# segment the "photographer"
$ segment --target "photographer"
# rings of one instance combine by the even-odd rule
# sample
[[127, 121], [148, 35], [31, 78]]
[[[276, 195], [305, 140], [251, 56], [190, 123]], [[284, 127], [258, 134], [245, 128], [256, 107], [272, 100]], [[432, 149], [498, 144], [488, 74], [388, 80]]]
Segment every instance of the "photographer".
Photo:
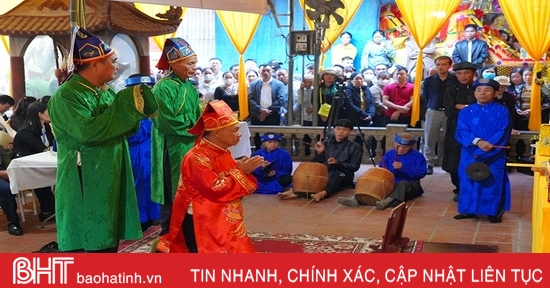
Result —
[[375, 113], [375, 107], [373, 98], [367, 85], [363, 85], [364, 81], [363, 76], [359, 73], [356, 72], [351, 74], [350, 78], [351, 82], [347, 84], [344, 90], [347, 102], [342, 105], [343, 110], [350, 109], [349, 113], [345, 113], [340, 112], [341, 118], [347, 118], [356, 124], [357, 126], [366, 127], [372, 126], [372, 119]]
[[320, 104], [321, 108], [318, 113], [319, 117], [318, 122], [318, 126], [326, 126], [328, 120], [330, 108], [328, 109], [322, 109], [326, 106], [330, 107], [332, 104], [334, 95], [337, 91], [337, 87], [335, 84], [335, 79], [338, 75], [337, 71], [331, 68], [328, 68], [321, 71], [320, 74], [321, 83], [319, 86], [319, 90]]

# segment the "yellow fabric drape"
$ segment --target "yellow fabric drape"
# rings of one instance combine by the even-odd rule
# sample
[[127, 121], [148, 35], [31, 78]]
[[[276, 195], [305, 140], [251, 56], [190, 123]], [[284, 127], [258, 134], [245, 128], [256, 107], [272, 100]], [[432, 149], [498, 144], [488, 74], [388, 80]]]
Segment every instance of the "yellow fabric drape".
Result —
[[217, 11], [217, 14], [228, 36], [240, 55], [239, 58], [238, 94], [239, 110], [239, 120], [244, 120], [249, 116], [248, 99], [248, 93], [245, 67], [244, 62], [244, 54], [248, 47], [259, 25], [262, 15], [250, 13], [223, 11]]
[[[149, 4], [139, 3], [134, 3], [135, 7], [142, 12], [147, 15], [153, 18], [158, 19], [162, 19], [158, 17], [155, 14], [164, 13], [170, 8], [170, 6], [163, 5]], [[154, 41], [158, 48], [162, 51], [166, 39], [175, 37], [175, 32], [169, 34], [161, 35], [152, 37]], [[182, 7], [182, 15], [180, 19], [183, 19], [186, 11], [186, 7]]]
[[[322, 53], [319, 67], [323, 67], [323, 64], [326, 57], [325, 53], [330, 49], [334, 42], [338, 39], [340, 35], [345, 29], [351, 20], [352, 20], [363, 1], [364, 0], [341, 0], [344, 4], [345, 8], [336, 10], [335, 13], [341, 16], [345, 21], [340, 25], [335, 21], [333, 17], [330, 17], [329, 28], [325, 32], [325, 36], [321, 43], [321, 53]], [[306, 21], [308, 25], [311, 30], [315, 30], [314, 21], [305, 16]], [[310, 7], [304, 4], [304, 0], [299, 0], [301, 6], [304, 10], [304, 14], [306, 13], [305, 11], [310, 9]]]
[[[403, 21], [406, 25], [412, 36], [420, 49], [419, 55], [423, 55], [423, 50], [432, 40], [443, 26], [445, 22], [460, 4], [461, 0], [448, 0], [444, 1], [426, 0], [417, 0], [413, 1], [407, 0], [396, 0], [396, 3], [403, 17]], [[420, 118], [420, 90], [422, 77], [415, 77], [413, 100], [413, 104], [411, 114], [411, 124], [413, 127]], [[416, 71], [420, 71], [420, 75], [422, 75], [423, 67], [423, 57], [418, 57], [416, 67]]]
[[[513, 33], [517, 38], [520, 44], [535, 61], [535, 64], [533, 69], [534, 75], [541, 70], [541, 65], [540, 61], [550, 45], [550, 33], [548, 33], [548, 27], [550, 27], [550, 2], [546, 0], [512, 1], [508, 0], [499, 0], [504, 15]], [[529, 130], [536, 131], [540, 130], [541, 118], [541, 93], [539, 85], [533, 85], [531, 93], [530, 106], [531, 110], [529, 118]]]

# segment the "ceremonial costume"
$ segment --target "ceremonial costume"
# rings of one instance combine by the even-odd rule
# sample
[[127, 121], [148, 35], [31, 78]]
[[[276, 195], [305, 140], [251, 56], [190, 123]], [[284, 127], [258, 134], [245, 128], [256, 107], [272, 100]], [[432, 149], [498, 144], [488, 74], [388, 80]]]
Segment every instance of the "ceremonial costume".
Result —
[[[135, 134], [128, 137], [128, 145], [129, 145], [131, 161], [139, 213], [139, 218], [142, 225], [142, 231], [147, 228], [155, 221], [159, 220], [160, 216], [160, 209], [159, 204], [152, 201], [151, 196], [151, 139], [152, 121], [148, 118], [140, 120], [139, 129]], [[154, 80], [151, 76], [137, 75], [131, 75], [126, 81], [126, 87], [137, 85], [142, 83], [150, 86], [154, 85]]]
[[[385, 153], [380, 165], [381, 168], [385, 168], [393, 174], [394, 178], [394, 187], [391, 193], [384, 198], [375, 203], [378, 209], [382, 210], [389, 206], [396, 206], [405, 201], [421, 196], [424, 192], [419, 181], [426, 176], [427, 171], [426, 162], [422, 154], [412, 148], [416, 141], [414, 135], [407, 133], [395, 134], [394, 140], [396, 144], [396, 148], [392, 149]], [[361, 204], [368, 204], [362, 201], [361, 203], [355, 195], [348, 198], [341, 197], [337, 199], [338, 203], [350, 207], [356, 207]], [[395, 162], [401, 162], [401, 167], [397, 169], [393, 166]], [[399, 155], [398, 149], [409, 149], [403, 151], [403, 155]]]
[[[458, 212], [464, 214], [479, 214], [491, 216], [500, 219], [505, 210], [510, 210], [510, 185], [507, 173], [506, 162], [506, 149], [495, 147], [486, 152], [477, 146], [478, 140], [484, 140], [495, 146], [503, 146], [508, 145], [511, 131], [508, 109], [499, 103], [490, 102], [485, 104], [475, 103], [463, 109], [459, 114], [456, 135], [456, 139], [462, 146], [459, 168], [460, 190], [460, 196], [458, 202]], [[468, 166], [475, 162], [483, 162], [489, 166], [491, 174], [486, 180], [472, 180], [466, 173]], [[482, 85], [475, 82], [474, 87]], [[494, 80], [489, 80], [496, 83]]]
[[[186, 154], [181, 165], [181, 178], [174, 201], [169, 233], [161, 237], [156, 247], [156, 251], [166, 253], [189, 252], [190, 241], [196, 242], [196, 247], [200, 253], [255, 252], [244, 224], [242, 197], [252, 193], [257, 189], [256, 180], [252, 174], [247, 174], [237, 167], [237, 162], [233, 159], [230, 150], [221, 148], [204, 138]], [[223, 101], [215, 100], [207, 105], [200, 119], [190, 132], [198, 134], [231, 126], [239, 122], [233, 115], [233, 111]], [[193, 227], [194, 239], [186, 235], [188, 227]]]
[[[281, 148], [277, 148], [268, 152], [265, 147], [254, 153], [252, 156], [261, 155], [265, 161], [272, 163], [273, 167], [269, 170], [275, 171], [275, 175], [269, 177], [268, 172], [262, 167], [257, 168], [253, 173], [258, 181], [258, 188], [254, 193], [263, 194], [276, 194], [285, 190], [292, 182], [292, 178], [291, 174], [293, 169], [291, 156], [289, 152]], [[272, 140], [277, 141], [281, 141], [281, 135], [271, 133], [267, 133], [261, 137], [261, 142]]]
[[[48, 104], [52, 127], [57, 143], [58, 170], [56, 184], [56, 211], [57, 235], [60, 250], [65, 251], [81, 249], [90, 251], [116, 247], [119, 239], [138, 239], [142, 237], [138, 215], [136, 198], [126, 135], [144, 118], [155, 113], [158, 107], [153, 95], [147, 86], [143, 85], [125, 89], [117, 94], [105, 85], [99, 89], [76, 72], [57, 89]], [[75, 32], [74, 61], [76, 65], [112, 57], [114, 51], [98, 38], [85, 30], [79, 29], [86, 36], [82, 38]]]
[[[426, 176], [427, 170], [426, 162], [424, 156], [418, 150], [410, 150], [406, 155], [397, 155], [397, 150], [393, 149], [385, 153], [382, 161], [379, 166], [387, 169], [394, 175], [395, 183], [393, 191], [387, 196], [399, 201], [397, 204], [421, 196], [424, 192], [420, 184], [420, 180]], [[395, 161], [402, 162], [402, 168], [397, 170], [392, 166]]]
[[[177, 188], [180, 171], [180, 165], [185, 153], [193, 147], [196, 137], [186, 131], [193, 126], [201, 114], [198, 92], [187, 78], [182, 78], [171, 71], [167, 76], [159, 81], [153, 88], [154, 95], [159, 104], [157, 117], [153, 118], [152, 143], [152, 165], [151, 186], [152, 200], [161, 204], [161, 220], [162, 234], [166, 234], [170, 222], [171, 204]], [[188, 43], [180, 38], [167, 38], [164, 46], [163, 53], [157, 67], [162, 70], [171, 69], [169, 65], [195, 55]]]

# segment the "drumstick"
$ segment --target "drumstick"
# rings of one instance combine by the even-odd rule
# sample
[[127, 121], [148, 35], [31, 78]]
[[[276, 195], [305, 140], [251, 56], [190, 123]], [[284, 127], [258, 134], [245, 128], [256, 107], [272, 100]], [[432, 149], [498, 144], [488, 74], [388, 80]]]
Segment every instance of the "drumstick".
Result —
[[493, 148], [510, 149], [512, 147], [508, 146], [493, 146]]

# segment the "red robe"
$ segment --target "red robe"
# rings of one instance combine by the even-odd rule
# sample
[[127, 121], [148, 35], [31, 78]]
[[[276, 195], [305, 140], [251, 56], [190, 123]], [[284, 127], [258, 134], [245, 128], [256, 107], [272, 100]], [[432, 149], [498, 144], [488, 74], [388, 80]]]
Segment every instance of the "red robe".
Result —
[[183, 157], [180, 181], [173, 204], [169, 233], [161, 237], [157, 247], [157, 252], [172, 253], [188, 253], [183, 234], [182, 223], [190, 203], [192, 203], [194, 230], [199, 253], [247, 253], [255, 251], [245, 229], [243, 208], [241, 200], [243, 196], [251, 194], [257, 189], [257, 183], [255, 177], [251, 174], [247, 174], [237, 167], [237, 163], [233, 158], [230, 151], [219, 147], [204, 139], [194, 147]]

